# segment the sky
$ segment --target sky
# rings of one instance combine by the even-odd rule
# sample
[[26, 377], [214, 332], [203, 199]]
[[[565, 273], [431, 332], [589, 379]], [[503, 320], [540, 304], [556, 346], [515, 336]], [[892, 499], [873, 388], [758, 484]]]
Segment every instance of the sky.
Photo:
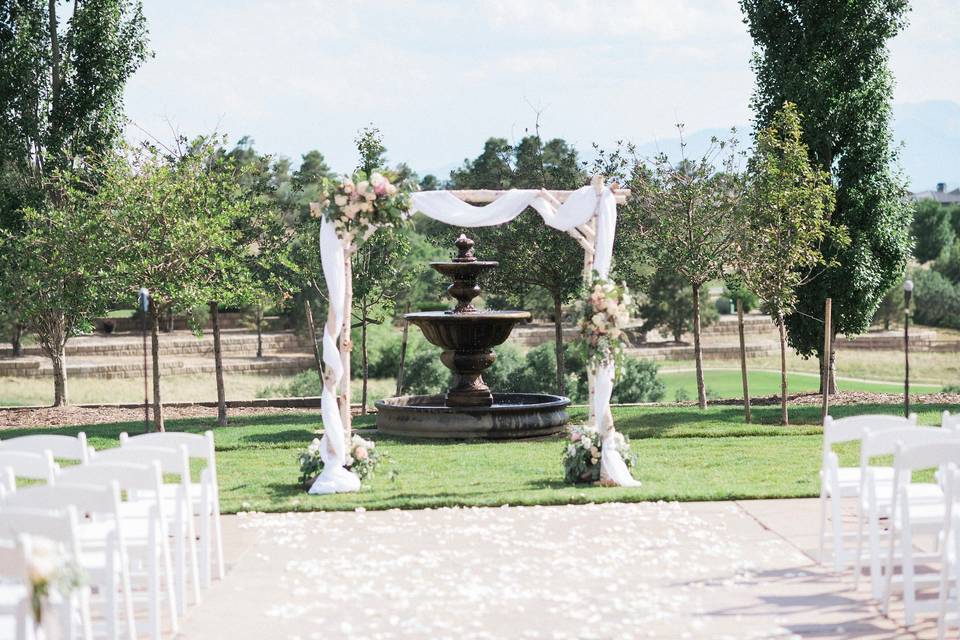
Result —
[[[398, 0], [373, 2], [338, 0], [143, 0], [154, 54], [132, 78], [126, 92], [126, 110], [133, 123], [128, 135], [169, 140], [175, 131], [190, 136], [217, 130], [234, 140], [250, 135], [259, 151], [283, 155], [298, 163], [302, 153], [319, 148], [335, 171], [350, 171], [357, 161], [353, 141], [358, 129], [372, 122], [382, 131], [390, 163], [405, 161], [420, 173], [444, 174], [467, 157], [475, 157], [490, 135], [517, 141], [539, 121], [542, 136], [566, 138], [587, 155], [593, 142], [609, 147], [616, 139], [644, 143], [673, 137], [677, 121], [690, 131], [748, 125], [753, 77], [749, 64], [752, 46], [736, 0]], [[935, 100], [960, 102], [956, 68], [960, 58], [960, 15], [956, 0], [914, 0], [909, 26], [891, 45], [891, 64], [897, 80], [895, 103], [914, 103]]]

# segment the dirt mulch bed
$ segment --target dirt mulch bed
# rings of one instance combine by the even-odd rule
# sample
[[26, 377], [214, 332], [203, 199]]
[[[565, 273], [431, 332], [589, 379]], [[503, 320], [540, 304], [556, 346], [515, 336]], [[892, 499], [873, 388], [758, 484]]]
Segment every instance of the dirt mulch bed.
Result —
[[[143, 422], [143, 408], [100, 407], [71, 407], [55, 408], [51, 407], [39, 408], [8, 408], [0, 409], [0, 429], [55, 427], [92, 424], [131, 422]], [[316, 413], [318, 427], [321, 421], [319, 409], [263, 407], [236, 407], [229, 409], [228, 416], [232, 418], [247, 416]], [[211, 425], [215, 424], [217, 413], [216, 407], [192, 406], [164, 407], [164, 420], [191, 418], [209, 419]]]

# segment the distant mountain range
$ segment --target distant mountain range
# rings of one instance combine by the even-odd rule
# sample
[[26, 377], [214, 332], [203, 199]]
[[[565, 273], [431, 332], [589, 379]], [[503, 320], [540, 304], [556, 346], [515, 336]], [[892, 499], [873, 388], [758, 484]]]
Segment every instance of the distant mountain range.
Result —
[[[952, 189], [960, 185], [960, 104], [948, 101], [930, 101], [917, 103], [894, 104], [894, 142], [900, 146], [900, 163], [910, 183], [909, 188], [913, 191], [933, 190], [937, 183], [944, 182]], [[686, 137], [688, 157], [696, 157], [706, 150], [712, 137], [720, 138], [729, 137], [729, 129], [707, 129], [695, 132]], [[652, 155], [662, 151], [671, 157], [676, 157], [680, 150], [679, 138], [673, 138], [637, 145], [640, 155]], [[737, 126], [739, 137], [743, 140], [750, 139], [750, 125]]]
[[[949, 190], [960, 186], [960, 104], [948, 101], [929, 101], [928, 102], [894, 104], [894, 142], [900, 146], [900, 163], [909, 181], [910, 191], [933, 190], [938, 182], [946, 182]], [[729, 129], [716, 128], [700, 130], [685, 136], [688, 157], [697, 157], [703, 154], [714, 136], [720, 139], [729, 138]], [[651, 156], [662, 152], [675, 159], [680, 154], [680, 139], [675, 137], [638, 144], [637, 149], [640, 156]], [[452, 170], [461, 166], [462, 161], [424, 172], [447, 178]], [[737, 125], [737, 136], [744, 144], [749, 141], [751, 129], [750, 125]], [[589, 150], [581, 149], [584, 158], [589, 158]]]

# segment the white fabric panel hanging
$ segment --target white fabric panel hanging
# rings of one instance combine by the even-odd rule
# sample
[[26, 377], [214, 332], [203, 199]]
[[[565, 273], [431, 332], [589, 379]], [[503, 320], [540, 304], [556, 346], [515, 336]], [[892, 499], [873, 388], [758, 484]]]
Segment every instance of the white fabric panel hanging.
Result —
[[336, 232], [334, 224], [323, 218], [321, 225], [320, 241], [321, 247], [321, 260], [334, 322], [325, 322], [322, 343], [322, 357], [325, 367], [321, 397], [321, 410], [324, 432], [321, 442], [320, 456], [324, 463], [324, 469], [308, 490], [310, 494], [325, 494], [358, 491], [361, 483], [359, 478], [344, 467], [346, 459], [344, 432], [337, 401], [337, 388], [344, 372], [337, 343], [346, 311], [345, 250]]
[[[503, 224], [512, 220], [529, 207], [533, 207], [550, 227], [563, 231], [571, 231], [597, 217], [593, 264], [600, 277], [607, 277], [611, 266], [616, 220], [616, 200], [612, 191], [598, 182], [571, 192], [564, 203], [556, 207], [554, 197], [544, 190], [509, 190], [487, 206], [477, 206], [466, 203], [447, 191], [425, 191], [412, 194], [411, 215], [418, 211], [436, 220], [458, 227], [481, 227]], [[343, 426], [338, 408], [336, 391], [343, 372], [337, 342], [346, 308], [345, 294], [346, 288], [344, 265], [345, 248], [337, 235], [333, 224], [323, 219], [320, 238], [322, 265], [336, 324], [332, 329], [329, 322], [324, 326], [323, 345], [323, 361], [326, 367], [322, 397], [322, 416], [324, 428], [321, 451], [325, 465], [324, 470], [310, 489], [310, 493], [332, 493], [359, 490], [360, 482], [356, 475], [343, 468], [346, 457]], [[609, 407], [613, 385], [614, 369], [613, 364], [599, 368], [596, 375], [596, 390], [592, 399], [597, 429], [607, 441], [614, 432]], [[612, 444], [601, 457], [601, 473], [604, 478], [624, 486], [638, 486]]]

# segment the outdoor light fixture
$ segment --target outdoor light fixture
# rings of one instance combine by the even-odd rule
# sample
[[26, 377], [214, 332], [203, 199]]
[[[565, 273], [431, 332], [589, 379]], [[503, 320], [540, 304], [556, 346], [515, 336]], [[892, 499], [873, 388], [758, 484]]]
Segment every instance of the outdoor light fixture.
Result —
[[148, 289], [144, 287], [139, 290], [139, 305], [142, 317], [141, 319], [142, 329], [143, 355], [144, 400], [144, 433], [149, 432], [149, 404], [148, 381], [147, 346], [147, 315], [149, 308], [150, 298], [150, 294]]
[[904, 401], [905, 417], [909, 418], [910, 412], [909, 385], [909, 331], [910, 303], [914, 284], [911, 279], [906, 279], [903, 284], [904, 296], [904, 341], [905, 363], [904, 396]]

